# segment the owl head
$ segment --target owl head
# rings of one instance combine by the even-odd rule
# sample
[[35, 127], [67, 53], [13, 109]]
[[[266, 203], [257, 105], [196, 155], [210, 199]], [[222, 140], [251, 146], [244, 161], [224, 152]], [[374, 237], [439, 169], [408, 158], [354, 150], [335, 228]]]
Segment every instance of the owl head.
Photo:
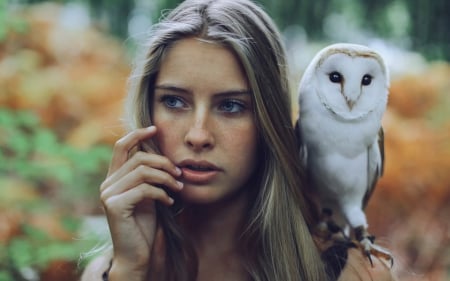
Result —
[[365, 46], [353, 44], [340, 43], [331, 45], [319, 51], [307, 68], [300, 83], [299, 91], [300, 107], [305, 102], [314, 101], [322, 106], [330, 113], [338, 118], [348, 120], [363, 118], [374, 111], [384, 111], [387, 103], [389, 82], [388, 71], [382, 57], [375, 51]]

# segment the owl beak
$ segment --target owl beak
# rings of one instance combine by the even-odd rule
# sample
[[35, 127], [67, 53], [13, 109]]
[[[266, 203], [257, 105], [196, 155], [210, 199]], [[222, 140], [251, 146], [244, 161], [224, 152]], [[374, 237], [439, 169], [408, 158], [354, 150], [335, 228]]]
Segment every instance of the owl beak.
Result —
[[356, 102], [357, 101], [353, 100], [343, 93], [342, 94], [343, 96], [350, 111], [351, 111], [356, 103]]
[[362, 93], [360, 88], [356, 88], [354, 87], [350, 84], [351, 85], [343, 85], [341, 89], [341, 94], [345, 100], [346, 103], [349, 110], [351, 112], [358, 101]]
[[356, 101], [350, 100], [351, 99], [346, 99], [346, 101], [347, 105], [351, 112], [351, 109], [352, 111], [354, 104], [355, 106]]

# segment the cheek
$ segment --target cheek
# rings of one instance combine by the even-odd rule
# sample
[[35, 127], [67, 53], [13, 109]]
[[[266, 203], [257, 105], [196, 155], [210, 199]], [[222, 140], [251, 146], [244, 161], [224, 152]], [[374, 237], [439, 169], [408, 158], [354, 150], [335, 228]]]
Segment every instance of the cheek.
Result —
[[170, 158], [171, 158], [170, 151], [174, 151], [175, 145], [180, 143], [180, 137], [177, 135], [181, 132], [181, 128], [178, 127], [180, 122], [176, 122], [172, 119], [158, 118], [154, 118], [154, 125], [156, 126], [157, 130], [156, 138], [157, 144], [162, 154]]
[[228, 134], [225, 134], [223, 138], [224, 150], [233, 158], [237, 160], [236, 163], [245, 163], [243, 168], [248, 167], [253, 170], [254, 168], [257, 157], [258, 145], [256, 128], [252, 125], [245, 126], [241, 126], [238, 128], [229, 129]]
[[246, 131], [242, 131], [244, 132], [236, 133], [235, 137], [231, 136], [227, 141], [227, 143], [235, 149], [232, 150], [241, 152], [242, 155], [253, 155], [257, 145], [256, 138], [256, 134], [253, 133], [255, 132]]

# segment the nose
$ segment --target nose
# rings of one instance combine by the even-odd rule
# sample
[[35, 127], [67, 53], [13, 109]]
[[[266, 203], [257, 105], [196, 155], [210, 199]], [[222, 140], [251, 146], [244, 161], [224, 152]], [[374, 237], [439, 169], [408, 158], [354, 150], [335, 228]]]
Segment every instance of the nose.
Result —
[[189, 129], [185, 136], [184, 143], [190, 148], [196, 151], [199, 151], [207, 149], [211, 149], [215, 144], [215, 140], [211, 131], [207, 127], [206, 116], [205, 118], [197, 119], [195, 123]]

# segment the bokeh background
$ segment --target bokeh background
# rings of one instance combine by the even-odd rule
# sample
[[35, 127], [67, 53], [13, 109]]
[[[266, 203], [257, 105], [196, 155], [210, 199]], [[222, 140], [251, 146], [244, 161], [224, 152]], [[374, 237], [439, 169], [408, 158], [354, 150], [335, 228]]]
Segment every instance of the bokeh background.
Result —
[[[90, 257], [82, 254], [102, 245], [105, 238], [105, 226], [98, 198], [98, 188], [106, 173], [112, 145], [124, 132], [122, 121], [122, 104], [132, 59], [149, 26], [158, 20], [162, 10], [173, 8], [180, 0], [65, 0], [45, 2], [37, 0], [0, 0], [0, 281], [51, 280], [77, 280], [80, 272]], [[391, 76], [391, 87], [388, 108], [384, 118], [386, 157], [386, 170], [367, 208], [371, 232], [376, 234], [378, 243], [389, 248], [395, 257], [394, 270], [401, 280], [450, 280], [450, 34], [450, 2], [446, 0], [383, 0], [377, 1], [339, 0], [259, 0], [282, 30], [288, 52], [293, 85], [297, 85], [306, 66], [318, 50], [330, 43], [349, 42], [365, 44], [379, 51], [387, 61]]]

